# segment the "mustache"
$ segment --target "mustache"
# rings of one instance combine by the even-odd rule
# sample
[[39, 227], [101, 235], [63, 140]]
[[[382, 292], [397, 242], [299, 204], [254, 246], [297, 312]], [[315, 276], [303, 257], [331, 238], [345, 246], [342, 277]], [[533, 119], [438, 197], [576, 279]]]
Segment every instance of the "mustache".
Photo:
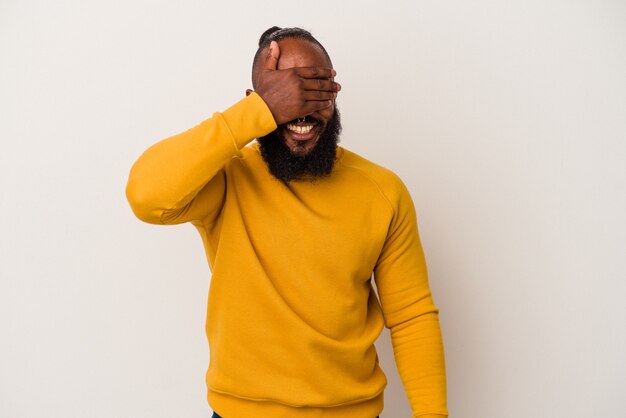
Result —
[[285, 123], [285, 124], [282, 125], [291, 124], [295, 124], [302, 123], [307, 124], [322, 125], [323, 121], [320, 120], [313, 116], [309, 115], [303, 117], [295, 119]]

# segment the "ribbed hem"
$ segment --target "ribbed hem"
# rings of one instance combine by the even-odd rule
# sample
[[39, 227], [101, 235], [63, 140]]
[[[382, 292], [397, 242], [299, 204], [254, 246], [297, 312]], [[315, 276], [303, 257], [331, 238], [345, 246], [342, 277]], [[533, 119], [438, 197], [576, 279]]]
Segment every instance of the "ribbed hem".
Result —
[[380, 393], [376, 397], [353, 404], [328, 407], [295, 407], [271, 401], [261, 400], [251, 400], [216, 392], [209, 389], [207, 395], [208, 402], [211, 408], [223, 418], [237, 418], [260, 417], [285, 418], [375, 418], [382, 412], [384, 405], [384, 393]]

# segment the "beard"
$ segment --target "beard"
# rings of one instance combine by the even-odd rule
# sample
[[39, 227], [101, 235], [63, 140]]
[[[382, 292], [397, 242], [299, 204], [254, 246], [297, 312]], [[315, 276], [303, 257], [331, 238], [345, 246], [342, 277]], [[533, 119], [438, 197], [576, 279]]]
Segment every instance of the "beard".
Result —
[[[279, 180], [286, 184], [291, 181], [308, 180], [313, 180], [329, 176], [336, 160], [337, 146], [342, 127], [338, 110], [336, 106], [333, 114], [326, 125], [313, 149], [305, 155], [294, 154], [287, 145], [281, 131], [285, 129], [283, 124], [276, 130], [265, 136], [258, 138], [260, 152], [269, 169], [270, 173]], [[307, 115], [306, 121], [321, 125], [322, 122]]]

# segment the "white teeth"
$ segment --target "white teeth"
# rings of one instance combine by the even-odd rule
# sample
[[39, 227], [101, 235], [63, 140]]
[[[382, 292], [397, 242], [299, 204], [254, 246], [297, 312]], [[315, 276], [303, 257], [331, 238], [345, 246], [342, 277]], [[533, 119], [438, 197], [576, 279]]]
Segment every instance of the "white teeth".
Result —
[[291, 131], [296, 132], [294, 133], [304, 134], [308, 133], [313, 129], [313, 125], [308, 125], [300, 126], [293, 124], [287, 124], [286, 127]]

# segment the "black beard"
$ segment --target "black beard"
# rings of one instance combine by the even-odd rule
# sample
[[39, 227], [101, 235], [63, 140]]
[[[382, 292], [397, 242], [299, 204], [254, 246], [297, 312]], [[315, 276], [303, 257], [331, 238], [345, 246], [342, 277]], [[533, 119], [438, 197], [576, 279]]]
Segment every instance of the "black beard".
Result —
[[[281, 132], [282, 125], [276, 130], [265, 136], [258, 138], [260, 152], [272, 175], [286, 184], [291, 181], [306, 180], [312, 180], [325, 177], [331, 173], [336, 157], [337, 146], [342, 128], [338, 109], [335, 107], [334, 113], [321, 134], [313, 149], [307, 154], [303, 156], [294, 154], [286, 144]], [[319, 125], [319, 121], [312, 120]]]

